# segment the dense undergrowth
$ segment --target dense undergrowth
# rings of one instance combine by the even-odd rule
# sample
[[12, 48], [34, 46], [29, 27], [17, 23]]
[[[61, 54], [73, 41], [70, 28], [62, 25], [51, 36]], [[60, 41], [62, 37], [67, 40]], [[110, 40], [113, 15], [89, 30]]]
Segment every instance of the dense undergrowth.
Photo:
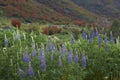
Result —
[[[87, 32], [83, 32], [76, 41], [72, 35], [73, 34], [67, 34], [70, 36], [65, 38], [63, 34], [64, 39], [60, 39], [59, 43], [57, 43], [56, 39], [54, 39], [45, 35], [40, 32], [35, 32], [27, 33], [21, 30], [12, 29], [10, 30], [1, 30], [0, 33], [0, 80], [120, 80], [120, 48], [119, 39], [114, 39], [114, 38], [111, 33], [110, 37], [108, 37], [104, 34], [99, 34], [97, 30], [95, 31], [91, 31], [89, 35]], [[69, 38], [70, 40], [65, 39]]]

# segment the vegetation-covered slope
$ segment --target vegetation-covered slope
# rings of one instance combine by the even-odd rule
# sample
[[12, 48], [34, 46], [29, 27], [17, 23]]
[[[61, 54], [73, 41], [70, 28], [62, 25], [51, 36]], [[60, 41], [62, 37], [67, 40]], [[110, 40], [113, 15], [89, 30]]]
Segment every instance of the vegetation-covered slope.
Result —
[[96, 15], [81, 7], [80, 7], [72, 2], [73, 1], [69, 1], [65, 0], [67, 1], [59, 0], [61, 1], [51, 0], [52, 1], [46, 0], [35, 0], [37, 1], [28, 0], [30, 1], [26, 0], [17, 0], [13, 1], [5, 0], [7, 1], [1, 0], [0, 1], [0, 10], [1, 8], [0, 14], [3, 15], [7, 16], [12, 17], [22, 18], [26, 20], [43, 20], [48, 21], [54, 23], [60, 22], [63, 23], [73, 23], [77, 20], [87, 20], [91, 18], [92, 19], [96, 17]]
[[88, 0], [61, 0], [55, 1], [57, 0], [11, 0], [13, 1], [7, 0], [0, 0], [0, 15], [2, 15], [12, 17], [23, 18], [25, 20], [31, 20], [33, 21], [38, 20], [47, 21], [53, 23], [63, 23], [61, 24], [68, 23], [76, 23], [74, 22], [83, 20], [90, 21], [95, 19], [95, 18], [99, 16], [104, 15], [111, 17], [119, 17], [120, 9], [119, 3], [120, 3], [118, 0], [114, 0], [110, 1], [106, 0], [96, 0], [92, 1]]
[[86, 9], [87, 9], [94, 13], [101, 15], [103, 15], [116, 18], [120, 17], [120, 0], [91, 0], [93, 1], [87, 0], [71, 0], [80, 6], [82, 6]]

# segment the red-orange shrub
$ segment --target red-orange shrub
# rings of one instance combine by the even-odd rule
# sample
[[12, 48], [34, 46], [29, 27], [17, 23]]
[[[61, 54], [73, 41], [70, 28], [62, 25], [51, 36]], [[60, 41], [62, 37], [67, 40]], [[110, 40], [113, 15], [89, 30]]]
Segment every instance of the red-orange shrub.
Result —
[[49, 27], [43, 28], [43, 33], [48, 35], [52, 35], [58, 33], [62, 32], [61, 31], [61, 30], [62, 29], [57, 26], [51, 26]]
[[81, 20], [76, 20], [75, 23], [76, 24], [80, 26], [85, 26], [86, 22]]
[[19, 30], [21, 26], [21, 21], [17, 19], [13, 19], [11, 22], [11, 23], [13, 26], [18, 28]]

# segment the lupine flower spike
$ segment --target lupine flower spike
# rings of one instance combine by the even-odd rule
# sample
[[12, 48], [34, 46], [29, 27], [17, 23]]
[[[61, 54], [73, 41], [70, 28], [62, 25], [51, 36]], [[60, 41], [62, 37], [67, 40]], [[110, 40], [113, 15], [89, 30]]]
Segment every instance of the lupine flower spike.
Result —
[[27, 71], [27, 74], [31, 77], [35, 76], [34, 75], [34, 72], [32, 67], [30, 63], [29, 64]]
[[4, 44], [6, 46], [8, 46], [8, 40], [6, 35], [5, 33]]
[[76, 54], [74, 58], [74, 62], [77, 63], [79, 60], [78, 54]]
[[36, 54], [36, 48], [35, 50], [36, 46], [34, 41], [32, 44], [32, 56], [35, 56]]
[[41, 43], [40, 51], [40, 55], [45, 55], [44, 49], [44, 45], [42, 44]]
[[46, 47], [46, 51], [49, 52], [51, 52], [53, 50], [53, 46], [50, 38], [48, 38], [48, 42]]
[[27, 52], [27, 50], [24, 50], [23, 57], [23, 61], [26, 62], [30, 62], [30, 57]]
[[97, 27], [96, 30], [96, 34], [95, 32], [96, 36], [95, 34], [96, 37], [100, 35], [99, 34]]
[[102, 30], [102, 34], [105, 34], [105, 30], [103, 26]]
[[105, 45], [108, 41], [106, 36], [104, 39], [104, 40]]
[[62, 43], [61, 54], [63, 56], [68, 53], [68, 51], [64, 43]]
[[114, 44], [114, 38], [111, 30], [110, 35], [110, 43], [113, 44]]
[[17, 29], [16, 39], [19, 40], [20, 40], [20, 34], [18, 30]]
[[85, 68], [86, 66], [86, 57], [84, 52], [82, 55], [82, 67]]
[[101, 47], [102, 41], [102, 39], [100, 35], [98, 37], [98, 43], [99, 47]]
[[18, 75], [22, 75], [24, 72], [19, 66], [17, 69], [17, 71]]
[[36, 49], [34, 47], [32, 50], [32, 54], [30, 54], [34, 57], [36, 54]]
[[91, 43], [92, 42], [92, 38], [89, 34], [88, 42]]
[[61, 66], [62, 66], [62, 63], [61, 56], [59, 56], [59, 60], [58, 65]]
[[41, 62], [41, 67], [43, 72], [47, 71], [46, 70], [46, 62], [45, 55], [42, 55], [40, 60]]
[[94, 37], [94, 33], [92, 29], [90, 33], [90, 38], [93, 39]]
[[41, 44], [41, 49], [40, 47], [39, 55], [38, 55], [40, 60], [42, 71], [45, 72], [46, 70], [46, 60], [44, 50], [44, 46], [45, 45]]
[[82, 36], [83, 39], [87, 39], [87, 35], [85, 31], [83, 31]]
[[71, 63], [72, 63], [72, 49], [71, 49], [68, 55], [68, 62]]
[[75, 40], [72, 34], [71, 35], [71, 44], [74, 44], [75, 42]]

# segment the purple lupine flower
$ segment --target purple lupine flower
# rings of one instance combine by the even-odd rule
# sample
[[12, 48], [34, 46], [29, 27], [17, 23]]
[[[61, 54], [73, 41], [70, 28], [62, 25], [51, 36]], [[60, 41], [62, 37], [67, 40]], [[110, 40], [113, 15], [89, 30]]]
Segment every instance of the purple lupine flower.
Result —
[[99, 47], [100, 47], [102, 43], [102, 39], [100, 35], [98, 37], [98, 41]]
[[6, 36], [6, 34], [4, 40], [4, 45], [7, 46], [8, 46], [8, 40]]
[[92, 30], [88, 37], [88, 42], [91, 43], [94, 37], [94, 32]]
[[62, 66], [62, 61], [60, 56], [59, 55], [59, 60], [58, 65], [61, 66]]
[[48, 42], [46, 47], [46, 51], [49, 52], [51, 52], [53, 49], [53, 45], [50, 38], [48, 38]]
[[55, 44], [53, 44], [53, 49], [54, 51], [58, 51], [57, 45]]
[[105, 34], [105, 30], [103, 26], [102, 30], [102, 34]]
[[72, 44], [76, 43], [75, 42], [75, 40], [72, 34], [71, 43]]
[[39, 55], [44, 55], [45, 54], [44, 49], [44, 45], [42, 44], [39, 50]]
[[94, 31], [91, 30], [90, 34], [90, 38], [92, 38], [93, 40], [94, 36]]
[[19, 67], [18, 66], [17, 71], [18, 75], [20, 75], [24, 73], [24, 71]]
[[113, 44], [114, 44], [114, 38], [112, 32], [110, 34], [110, 43]]
[[27, 50], [25, 50], [23, 56], [23, 61], [26, 62], [30, 62], [30, 57], [27, 52]]
[[99, 36], [99, 33], [97, 28], [96, 27], [95, 35], [96, 37]]
[[70, 50], [68, 57], [68, 62], [71, 63], [72, 63], [72, 50]]
[[50, 52], [55, 51], [57, 51], [57, 48], [55, 44], [51, 43], [51, 45]]
[[19, 40], [20, 40], [20, 34], [17, 30], [16, 39]]
[[83, 30], [82, 37], [83, 39], [87, 39], [87, 33], [84, 31]]
[[31, 53], [32, 57], [36, 56], [36, 49], [34, 49], [36, 48], [32, 49], [32, 55]]
[[72, 63], [72, 54], [69, 54], [68, 57], [68, 62], [71, 63]]
[[46, 62], [45, 55], [41, 55], [40, 58], [42, 71], [45, 72], [46, 70]]
[[90, 44], [92, 41], [93, 40], [91, 36], [89, 36], [88, 41]]
[[86, 66], [86, 58], [85, 54], [82, 54], [82, 67], [85, 68]]
[[31, 77], [35, 76], [34, 75], [34, 72], [32, 66], [29, 64], [27, 71], [27, 74]]
[[105, 44], [106, 43], [108, 42], [107, 37], [104, 38], [104, 39]]
[[62, 57], [63, 56], [68, 53], [68, 51], [64, 43], [62, 43], [61, 52]]
[[76, 62], [76, 64], [79, 60], [78, 55], [77, 53], [74, 58], [74, 62]]
[[44, 50], [44, 46], [42, 44], [39, 52], [39, 56], [38, 54], [41, 64], [41, 67], [43, 72], [47, 71], [46, 70], [46, 60]]

